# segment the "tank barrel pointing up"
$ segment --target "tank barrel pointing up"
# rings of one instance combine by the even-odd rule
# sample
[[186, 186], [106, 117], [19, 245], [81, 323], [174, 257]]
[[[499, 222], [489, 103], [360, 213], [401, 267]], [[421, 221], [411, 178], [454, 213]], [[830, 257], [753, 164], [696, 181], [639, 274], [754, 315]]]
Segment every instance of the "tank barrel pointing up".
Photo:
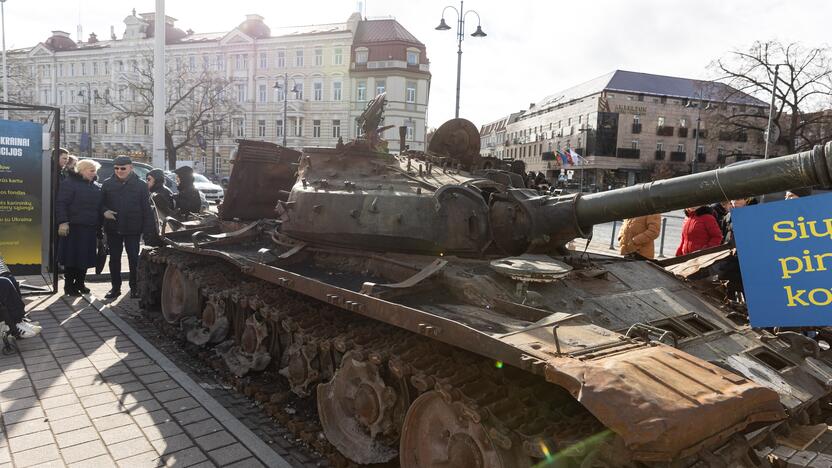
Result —
[[832, 186], [832, 142], [823, 147], [819, 145], [812, 150], [767, 160], [752, 162], [670, 179], [661, 180], [609, 191], [581, 196], [577, 201], [576, 212], [579, 226], [586, 227], [607, 222], [723, 201], [742, 198], [807, 186]]

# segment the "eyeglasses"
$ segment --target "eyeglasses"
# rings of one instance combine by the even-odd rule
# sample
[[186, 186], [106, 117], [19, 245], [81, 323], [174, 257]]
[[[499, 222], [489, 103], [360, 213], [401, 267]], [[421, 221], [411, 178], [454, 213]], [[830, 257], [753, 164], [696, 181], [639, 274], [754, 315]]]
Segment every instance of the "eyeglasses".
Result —
[[129, 169], [126, 167], [114, 167], [114, 170], [119, 171], [123, 171]]

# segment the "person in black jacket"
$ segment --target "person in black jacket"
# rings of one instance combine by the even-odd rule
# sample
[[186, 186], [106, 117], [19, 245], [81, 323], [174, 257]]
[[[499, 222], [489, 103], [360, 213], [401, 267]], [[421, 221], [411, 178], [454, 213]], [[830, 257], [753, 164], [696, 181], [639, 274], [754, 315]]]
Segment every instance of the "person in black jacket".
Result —
[[59, 262], [65, 266], [65, 295], [78, 296], [89, 293], [85, 285], [86, 270], [96, 265], [97, 236], [101, 226], [101, 210], [103, 199], [101, 185], [95, 182], [97, 170], [100, 168], [100, 164], [92, 160], [85, 159], [78, 162], [73, 171], [69, 173], [60, 188], [56, 202], [56, 221], [59, 226], [58, 233], [60, 237], [58, 251]]
[[163, 218], [172, 215], [174, 210], [174, 196], [170, 189], [165, 186], [165, 177], [164, 172], [160, 169], [153, 169], [147, 174], [146, 179], [147, 184], [151, 199], [157, 210]]
[[114, 158], [114, 174], [101, 184], [104, 195], [103, 207], [104, 229], [107, 239], [110, 257], [109, 265], [112, 289], [104, 296], [109, 299], [117, 297], [121, 294], [121, 257], [123, 249], [127, 251], [129, 267], [129, 283], [131, 290], [131, 297], [138, 297], [136, 286], [137, 265], [141, 235], [152, 236], [155, 231], [153, 214], [146, 183], [133, 173], [132, 161], [127, 155]]
[[[8, 329], [6, 333], [17, 338], [27, 338], [36, 336], [43, 330], [40, 326], [25, 319], [25, 307], [20, 292], [19, 286], [17, 281], [3, 260], [2, 255], [0, 255], [0, 317], [6, 325]], [[5, 344], [6, 337], [4, 335], [3, 339]]]
[[189, 166], [183, 166], [174, 171], [177, 176], [178, 192], [175, 197], [176, 205], [177, 209], [183, 214], [198, 213], [201, 211], [201, 198], [199, 192], [194, 186], [193, 168]]

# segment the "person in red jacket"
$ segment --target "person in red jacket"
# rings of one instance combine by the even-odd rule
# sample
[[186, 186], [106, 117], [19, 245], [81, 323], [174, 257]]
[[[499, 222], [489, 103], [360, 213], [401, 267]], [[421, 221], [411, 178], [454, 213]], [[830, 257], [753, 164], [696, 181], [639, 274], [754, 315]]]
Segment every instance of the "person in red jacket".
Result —
[[685, 255], [703, 249], [720, 245], [723, 239], [722, 232], [711, 209], [707, 205], [685, 209], [686, 218], [683, 224], [680, 244], [676, 251], [676, 256]]

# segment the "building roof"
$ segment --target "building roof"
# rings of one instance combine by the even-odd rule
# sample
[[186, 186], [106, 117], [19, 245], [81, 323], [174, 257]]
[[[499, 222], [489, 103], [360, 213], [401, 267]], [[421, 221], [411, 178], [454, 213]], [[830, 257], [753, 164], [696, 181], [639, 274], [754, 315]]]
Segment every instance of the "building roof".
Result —
[[548, 96], [534, 105], [532, 112], [538, 111], [605, 91], [621, 92], [689, 99], [698, 99], [701, 93], [703, 99], [758, 106], [767, 106], [765, 102], [722, 83], [718, 82], [666, 76], [646, 73], [616, 70], [562, 91]]
[[423, 45], [420, 41], [399, 23], [394, 19], [381, 19], [379, 20], [364, 20], [359, 22], [355, 36], [355, 43], [360, 44], [379, 42], [401, 41], [421, 45]]

